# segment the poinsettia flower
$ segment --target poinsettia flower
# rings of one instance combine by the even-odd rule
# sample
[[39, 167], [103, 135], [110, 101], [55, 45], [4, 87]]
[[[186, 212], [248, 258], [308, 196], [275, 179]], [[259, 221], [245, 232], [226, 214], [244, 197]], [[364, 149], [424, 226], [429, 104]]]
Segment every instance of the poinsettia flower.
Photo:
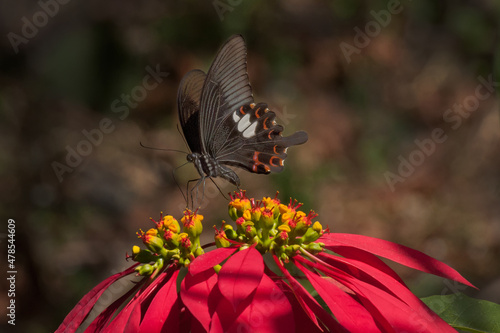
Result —
[[[403, 331], [450, 332], [456, 331], [433, 312], [411, 292], [397, 274], [376, 256], [380, 256], [413, 268], [473, 286], [457, 272], [448, 266], [418, 251], [390, 242], [365, 236], [329, 233], [318, 221], [312, 222], [318, 215], [312, 211], [307, 214], [299, 210], [301, 204], [291, 200], [288, 205], [281, 204], [277, 198], [265, 198], [260, 201], [248, 199], [243, 191], [234, 195], [229, 205], [229, 214], [236, 223], [237, 229], [226, 223], [216, 234], [216, 240], [224, 237], [227, 242], [215, 241], [219, 248], [195, 259], [189, 268], [190, 273], [185, 278], [181, 286], [181, 298], [186, 306], [208, 332], [232, 332], [247, 331], [270, 332], [310, 331], [317, 332], [399, 332]], [[321, 306], [317, 299], [305, 288], [310, 284], [326, 306]], [[275, 265], [262, 260], [266, 252], [272, 257]], [[204, 277], [210, 277], [210, 284]]]
[[[281, 203], [277, 196], [260, 199], [247, 198], [243, 190], [232, 195], [228, 209], [235, 226], [225, 222], [215, 232], [215, 243], [200, 246], [203, 216], [186, 209], [180, 224], [171, 216], [162, 217], [153, 229], [138, 233], [146, 248], [133, 247], [132, 259], [137, 263], [130, 268], [105, 280], [85, 296], [69, 314], [59, 328], [57, 332], [74, 332], [84, 321], [91, 322], [85, 332], [219, 332], [441, 332], [456, 332], [412, 293], [397, 274], [378, 257], [383, 257], [415, 269], [473, 286], [457, 272], [443, 263], [420, 252], [398, 244], [366, 236], [337, 233], [324, 230], [314, 211], [306, 213], [299, 209], [303, 206], [291, 198], [288, 204]], [[136, 274], [139, 280], [125, 293], [94, 318], [89, 319], [100, 296], [116, 282]], [[204, 248], [214, 245], [218, 248], [205, 253]], [[185, 267], [189, 268], [185, 275], [181, 270]]]

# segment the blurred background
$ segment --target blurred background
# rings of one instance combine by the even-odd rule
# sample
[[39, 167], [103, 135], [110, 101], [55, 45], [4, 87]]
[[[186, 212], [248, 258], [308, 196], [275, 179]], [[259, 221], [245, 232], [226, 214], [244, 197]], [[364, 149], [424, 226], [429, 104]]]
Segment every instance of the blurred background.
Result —
[[[285, 135], [304, 129], [310, 134], [307, 144], [290, 149], [284, 173], [260, 176], [238, 170], [244, 188], [251, 197], [273, 196], [278, 189], [280, 199], [286, 201], [292, 196], [320, 214], [318, 219], [334, 232], [357, 233], [394, 241], [417, 249], [447, 263], [480, 288], [480, 292], [393, 265], [419, 297], [458, 291], [500, 303], [500, 132], [498, 89], [500, 78], [499, 22], [500, 6], [497, 1], [372, 1], [352, 0], [330, 1], [263, 1], [222, 0], [204, 1], [95, 1], [43, 0], [39, 1], [1, 1], [0, 78], [0, 174], [2, 266], [6, 261], [7, 219], [15, 219], [16, 270], [16, 329], [28, 332], [53, 332], [80, 298], [104, 278], [129, 266], [124, 254], [140, 242], [134, 232], [152, 227], [149, 217], [158, 218], [161, 211], [179, 218], [186, 203], [172, 176], [173, 169], [185, 163], [185, 154], [145, 149], [138, 144], [164, 149], [188, 150], [177, 128], [176, 89], [184, 74], [195, 67], [207, 71], [219, 47], [235, 32], [243, 35], [248, 45], [248, 70], [256, 102], [267, 102], [285, 128]], [[212, 238], [214, 226], [227, 219], [227, 200], [208, 183], [200, 212], [205, 216], [206, 242]], [[1, 331], [11, 331], [13, 326], [6, 326], [7, 284], [2, 278], [0, 295]], [[175, 172], [181, 187], [197, 175], [192, 164]], [[230, 184], [218, 181], [223, 194], [235, 189]]]

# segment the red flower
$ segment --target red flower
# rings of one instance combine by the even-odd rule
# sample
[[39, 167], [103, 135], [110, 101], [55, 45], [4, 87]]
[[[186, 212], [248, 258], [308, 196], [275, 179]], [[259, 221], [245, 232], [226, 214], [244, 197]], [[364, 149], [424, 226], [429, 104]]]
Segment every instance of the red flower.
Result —
[[[360, 235], [328, 233], [318, 221], [311, 221], [318, 215], [312, 211], [307, 215], [298, 209], [302, 206], [291, 200], [288, 206], [281, 204], [277, 198], [265, 198], [261, 201], [247, 198], [244, 192], [234, 194], [229, 205], [229, 214], [237, 224], [236, 229], [225, 222], [220, 230], [216, 230], [215, 243], [219, 248], [204, 254], [198, 239], [203, 216], [186, 211], [181, 234], [177, 228], [167, 228], [157, 222], [157, 230], [140, 235], [148, 249], [142, 250], [134, 246], [132, 258], [140, 263], [107, 279], [85, 296], [59, 327], [58, 332], [74, 332], [92, 310], [96, 301], [110, 285], [122, 278], [135, 272], [144, 277], [134, 287], [109, 306], [92, 321], [87, 331], [196, 332], [432, 332], [456, 332], [411, 292], [395, 272], [376, 256], [384, 257], [409, 267], [473, 286], [452, 268], [418, 251], [390, 242]], [[184, 265], [190, 270], [183, 278], [179, 271]], [[269, 256], [271, 260], [264, 260], [264, 255]], [[180, 292], [175, 286], [180, 282]]]

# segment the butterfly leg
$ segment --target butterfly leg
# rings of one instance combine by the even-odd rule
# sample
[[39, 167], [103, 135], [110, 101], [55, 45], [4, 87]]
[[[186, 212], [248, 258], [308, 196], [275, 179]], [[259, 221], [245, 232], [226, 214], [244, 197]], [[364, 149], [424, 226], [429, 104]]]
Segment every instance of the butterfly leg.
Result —
[[[200, 202], [200, 206], [202, 202], [203, 204], [205, 192], [206, 183], [206, 180], [205, 177], [203, 178], [202, 197]], [[208, 177], [208, 178], [212, 179], [209, 177]]]
[[[186, 187], [186, 204], [188, 209], [189, 207], [189, 198], [191, 198], [192, 206], [190, 207], [194, 208], [194, 203], [193, 192], [198, 186], [202, 178], [195, 178], [197, 179], [192, 179], [187, 182]], [[196, 184], [191, 190], [190, 192], [189, 188], [189, 183], [196, 181], [198, 182]], [[189, 196], [188, 194], [189, 192]]]
[[[204, 191], [205, 179], [207, 177], [201, 177], [201, 178], [188, 181], [188, 185], [189, 187], [189, 182], [193, 181], [198, 180], [197, 182], [191, 190], [190, 193], [190, 194], [192, 205], [193, 210], [195, 206], [195, 199], [197, 204], [198, 202], [198, 190], [199, 185], [203, 183], [203, 189]], [[194, 197], [193, 196], [193, 192], [196, 190]]]
[[[209, 178], [212, 182], [216, 188], [217, 188], [220, 193], [225, 199], [229, 201], [229, 198], [223, 193], [221, 189], [214, 180], [210, 177]], [[239, 187], [238, 188], [239, 190]]]
[[[189, 189], [186, 189], [186, 195], [182, 190], [182, 189], [175, 175], [175, 171], [179, 168], [176, 168], [172, 170], [172, 176], [174, 180], [182, 195], [186, 202], [186, 205], [188, 205], [188, 196], [187, 198], [188, 193], [187, 190]], [[188, 181], [188, 185], [189, 187], [189, 183]]]

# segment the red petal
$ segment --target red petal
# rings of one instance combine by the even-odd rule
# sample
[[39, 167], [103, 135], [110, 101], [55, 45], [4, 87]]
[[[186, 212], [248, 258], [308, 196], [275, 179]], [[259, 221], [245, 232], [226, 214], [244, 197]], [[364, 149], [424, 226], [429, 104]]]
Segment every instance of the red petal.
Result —
[[276, 274], [266, 266], [265, 269], [265, 274], [271, 278], [285, 295], [291, 305], [295, 320], [296, 330], [294, 331], [299, 332], [318, 333], [322, 332], [318, 327], [317, 321], [314, 315], [313, 311], [311, 311], [314, 321], [311, 319], [301, 303], [295, 295], [294, 292], [286, 282], [285, 282], [283, 277]]
[[292, 307], [292, 310], [294, 315], [296, 328], [295, 331], [297, 332], [320, 333], [322, 332], [314, 322], [310, 319], [297, 299], [294, 293], [286, 283], [283, 282], [278, 284], [280, 288], [284, 293]]
[[127, 304], [124, 309], [122, 309], [109, 325], [101, 331], [105, 333], [110, 332], [137, 332], [139, 328], [141, 313], [141, 301], [142, 297], [139, 296]]
[[456, 333], [456, 331], [438, 316], [434, 313], [432, 317], [422, 308], [412, 308], [397, 298], [369, 284], [360, 281], [355, 285], [359, 289], [358, 294], [361, 300], [368, 309], [370, 302], [374, 307], [371, 312], [379, 311], [386, 321], [393, 327], [396, 332], [443, 332]]
[[99, 298], [107, 289], [108, 287], [122, 277], [133, 273], [135, 267], [139, 264], [135, 264], [126, 270], [122, 272], [113, 275], [103, 281], [84, 296], [67, 316], [56, 331], [56, 332], [75, 332], [84, 320]]
[[189, 272], [193, 275], [200, 273], [219, 264], [237, 250], [236, 248], [220, 248], [213, 250], [202, 255], [198, 257], [190, 264], [189, 268]]
[[[182, 305], [180, 316], [180, 323], [179, 332], [202, 333], [206, 333], [207, 331], [206, 330], [199, 321], [194, 318], [192, 314], [187, 310], [185, 306]], [[168, 330], [165, 332], [169, 332]]]
[[267, 275], [263, 275], [261, 281], [247, 306], [241, 307], [235, 312], [232, 304], [227, 299], [222, 299], [217, 306], [213, 319], [211, 332], [236, 332], [244, 332], [275, 333], [283, 332], [284, 333], [295, 332], [295, 322], [291, 306], [283, 292], [280, 289]]
[[199, 321], [206, 331], [208, 331], [210, 326], [211, 315], [209, 312], [209, 306], [208, 304], [209, 296], [217, 282], [217, 275], [214, 270], [208, 269], [194, 276], [190, 274], [186, 275], [181, 284], [181, 288], [180, 295], [183, 302], [195, 318]]
[[297, 266], [305, 275], [319, 295], [326, 303], [337, 320], [350, 332], [380, 332], [373, 318], [367, 310], [349, 295], [347, 294], [336, 285], [330, 281], [331, 279], [324, 278], [310, 271], [296, 261]]
[[179, 331], [180, 307], [180, 300], [178, 297], [176, 285], [177, 279], [179, 272], [177, 269], [173, 274], [157, 293], [148, 307], [140, 326], [140, 332], [160, 332], [169, 330], [175, 332]]
[[334, 267], [331, 269], [319, 263], [309, 261], [300, 257], [296, 257], [297, 260], [310, 266], [320, 270], [329, 276], [344, 284], [355, 292], [361, 302], [384, 329], [386, 332], [398, 331], [420, 331], [455, 332], [451, 327], [434, 313], [430, 314], [426, 308], [420, 306], [413, 308], [393, 295], [370, 284], [347, 275], [346, 273]]
[[346, 277], [352, 276], [354, 279], [361, 280], [376, 286], [386, 291], [395, 295], [398, 295], [398, 291], [402, 290], [406, 292], [408, 290], [405, 284], [401, 281], [396, 274], [397, 278], [385, 271], [382, 271], [372, 266], [361, 261], [341, 257], [323, 252], [316, 255], [316, 258], [323, 261], [324, 265], [328, 268], [333, 270], [338, 269], [346, 273]]
[[123, 308], [111, 322], [102, 332], [119, 332], [123, 331], [128, 332], [136, 332], [139, 330], [140, 320], [142, 317], [142, 305], [149, 304], [148, 298], [153, 297], [159, 286], [160, 286], [172, 276], [172, 270], [167, 270], [159, 275], [147, 288], [138, 292], [133, 299], [129, 301], [127, 305]]
[[[386, 264], [380, 259], [376, 256], [363, 250], [358, 249], [358, 248], [342, 246], [337, 246], [339, 247], [335, 247], [335, 253], [339, 254], [344, 257], [349, 259], [353, 259], [367, 264], [373, 267], [378, 270], [383, 272], [392, 277], [399, 282], [404, 285], [404, 283], [400, 277]], [[331, 256], [335, 258], [340, 258], [337, 256]], [[319, 255], [326, 254], [326, 252], [324, 252]]]
[[260, 283], [264, 272], [264, 264], [262, 256], [255, 248], [253, 247], [240, 251], [229, 258], [223, 266], [219, 273], [218, 284], [220, 290], [224, 297], [230, 301], [234, 309], [256, 289]]
[[[138, 301], [132, 309], [131, 313], [123, 330], [124, 333], [134, 333], [138, 332], [140, 324], [141, 318], [141, 305]], [[112, 329], [111, 332], [116, 332], [119, 330]]]
[[432, 274], [460, 282], [466, 285], [476, 288], [456, 271], [447, 265], [421, 252], [399, 244], [380, 239], [361, 235], [338, 233], [333, 233], [324, 235], [317, 241], [325, 243], [327, 249], [335, 252], [337, 247], [352, 247], [360, 249], [391, 260], [406, 266]]
[[325, 311], [309, 293], [287, 270], [281, 263], [277, 257], [273, 256], [274, 259], [277, 265], [284, 275], [290, 284], [290, 288], [293, 292], [301, 305], [303, 310], [316, 325], [319, 330], [323, 331], [323, 329], [318, 322], [316, 317], [318, 317], [327, 329], [332, 332], [344, 332], [345, 330], [330, 314]]
[[135, 287], [130, 290], [117, 300], [115, 301], [99, 314], [85, 330], [85, 332], [101, 332], [108, 324], [114, 317], [114, 313], [128, 300], [141, 288], [141, 284], [137, 284]]
[[347, 271], [354, 267], [359, 269], [360, 275], [355, 277], [372, 285], [376, 282], [378, 288], [383, 290], [388, 293], [394, 295], [407, 304], [412, 309], [419, 312], [421, 317], [430, 322], [434, 321], [435, 313], [431, 310], [417, 297], [402, 283], [384, 272], [378, 270], [372, 266], [359, 261], [321, 253], [318, 256], [326, 262], [345, 271]]

